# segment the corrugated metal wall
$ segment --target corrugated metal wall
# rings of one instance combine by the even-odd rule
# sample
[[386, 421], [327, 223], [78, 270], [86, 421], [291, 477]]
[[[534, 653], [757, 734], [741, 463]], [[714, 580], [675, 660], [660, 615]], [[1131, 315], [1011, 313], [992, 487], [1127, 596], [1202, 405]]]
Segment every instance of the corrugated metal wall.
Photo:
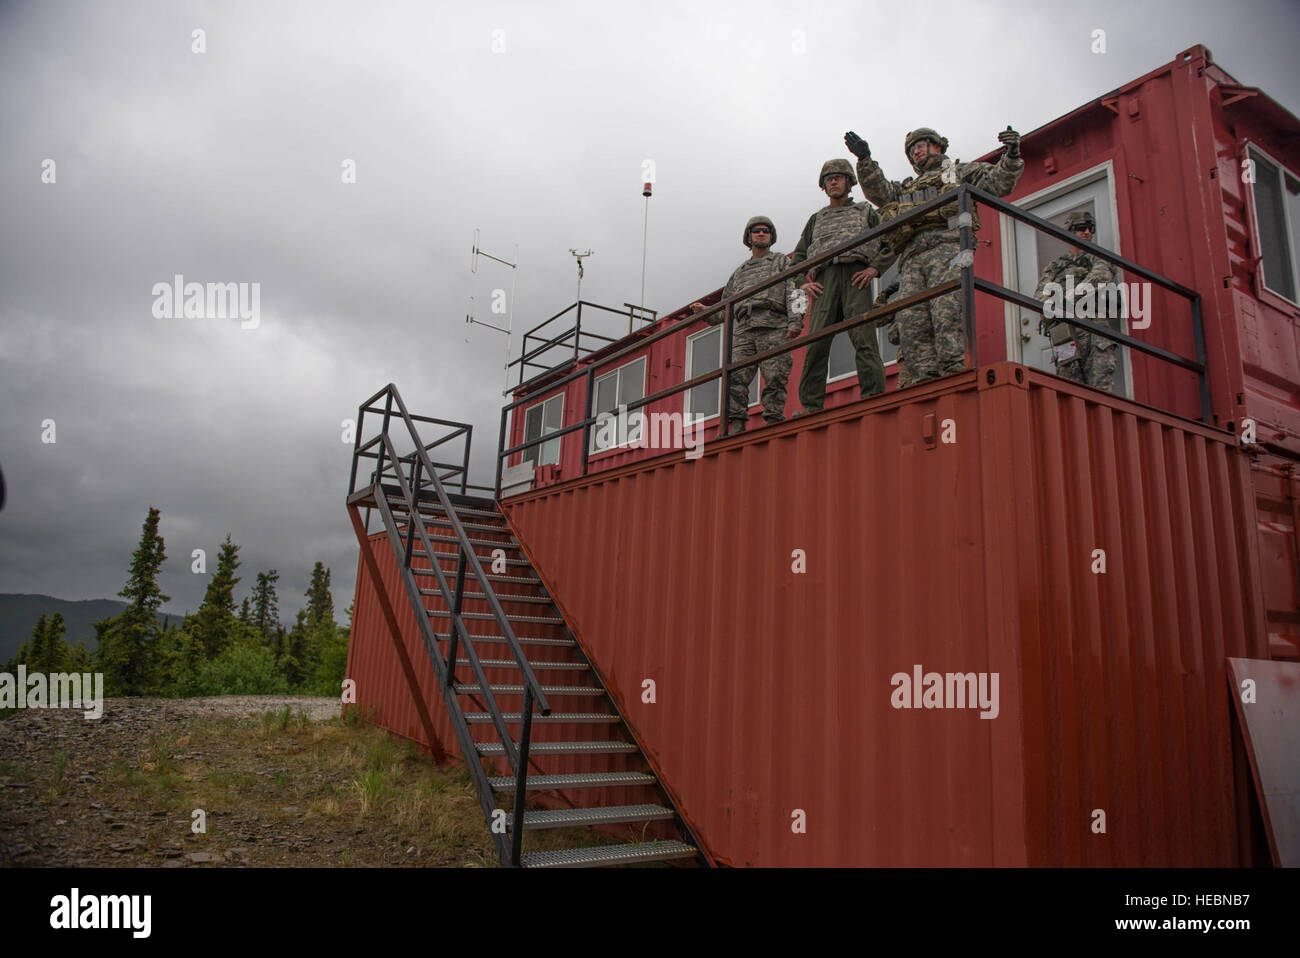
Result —
[[[1250, 859], [1237, 838], [1247, 815], [1234, 778], [1224, 657], [1265, 655], [1253, 501], [1246, 459], [1214, 433], [1006, 364], [934, 386], [833, 413], [813, 424], [788, 424], [718, 445], [695, 463], [676, 455], [515, 499], [506, 506], [524, 543], [680, 801], [719, 861], [739, 865], [1240, 864]], [[891, 677], [919, 665], [927, 672], [999, 672], [1000, 715], [985, 721], [969, 710], [904, 710], [891, 707]], [[1106, 574], [1091, 572], [1095, 548], [1106, 551]], [[646, 679], [655, 681], [656, 703], [641, 701]], [[792, 572], [795, 549], [806, 556], [806, 573]], [[1093, 833], [1096, 809], [1105, 813], [1105, 834]], [[807, 833], [791, 831], [797, 813], [806, 815]]]

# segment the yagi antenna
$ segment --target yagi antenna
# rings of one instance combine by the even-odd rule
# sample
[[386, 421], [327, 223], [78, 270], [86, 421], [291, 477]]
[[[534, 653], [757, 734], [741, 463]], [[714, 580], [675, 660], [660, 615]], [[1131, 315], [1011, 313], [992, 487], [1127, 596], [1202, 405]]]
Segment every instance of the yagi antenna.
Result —
[[479, 247], [480, 230], [475, 228], [471, 259], [471, 273], [476, 274], [478, 258], [481, 256], [501, 264], [511, 269], [512, 273], [510, 296], [507, 311], [507, 325], [503, 327], [476, 319], [474, 315], [474, 296], [469, 297], [469, 312], [466, 317], [467, 324], [481, 325], [506, 334], [506, 357], [504, 373], [504, 395], [509, 393], [509, 372], [511, 349], [513, 309], [517, 276], [518, 244], [513, 245], [515, 262], [510, 262], [483, 251]]

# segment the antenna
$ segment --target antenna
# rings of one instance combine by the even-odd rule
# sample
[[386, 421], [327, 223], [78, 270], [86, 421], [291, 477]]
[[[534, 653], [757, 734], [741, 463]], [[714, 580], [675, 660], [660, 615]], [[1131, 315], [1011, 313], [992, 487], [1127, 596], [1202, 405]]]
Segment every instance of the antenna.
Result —
[[515, 295], [518, 260], [518, 244], [513, 245], [515, 262], [509, 262], [485, 252], [479, 248], [480, 229], [475, 228], [471, 260], [471, 273], [476, 274], [478, 257], [482, 256], [508, 267], [512, 270], [511, 288], [507, 316], [507, 324], [505, 328], [474, 318], [474, 296], [469, 297], [470, 311], [466, 317], [467, 324], [481, 325], [506, 334], [506, 359], [504, 373], [504, 395], [509, 393], [509, 372], [511, 349], [513, 309]]
[[594, 251], [589, 249], [582, 251], [576, 249], [570, 248], [569, 252], [576, 257], [578, 273], [577, 302], [581, 304], [581, 284], [584, 273], [583, 264], [582, 262], [584, 258], [594, 255]]

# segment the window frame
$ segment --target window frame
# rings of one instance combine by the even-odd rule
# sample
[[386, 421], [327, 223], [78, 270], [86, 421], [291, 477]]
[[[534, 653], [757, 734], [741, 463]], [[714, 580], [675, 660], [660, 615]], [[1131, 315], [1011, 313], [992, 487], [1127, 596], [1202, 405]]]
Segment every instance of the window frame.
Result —
[[[528, 414], [535, 409], [540, 409], [541, 420], [539, 438], [543, 439], [549, 434], [545, 432], [545, 425], [546, 413], [544, 408], [547, 404], [558, 400], [560, 404], [560, 425], [555, 431], [563, 429], [565, 392], [558, 392], [524, 409], [522, 442], [528, 442]], [[536, 449], [536, 460], [531, 462], [535, 469], [550, 465], [558, 465], [561, 460], [563, 437], [559, 437], [556, 441], [555, 462], [541, 462], [545, 441], [521, 451], [520, 465], [531, 463], [527, 456]]]
[[[641, 377], [641, 394], [638, 399], [645, 398], [648, 381], [648, 363], [649, 355], [645, 354], [619, 366], [608, 372], [594, 378], [592, 382], [592, 416], [599, 416], [600, 412], [596, 407], [596, 397], [599, 391], [599, 384], [603, 381], [615, 377], [615, 406], [612, 411], [616, 416], [619, 406], [618, 400], [621, 390], [621, 380], [623, 371], [638, 363], [642, 364]], [[589, 455], [596, 455], [614, 451], [628, 447], [634, 439], [624, 436], [621, 441], [609, 447], [596, 447], [598, 423], [593, 423], [591, 429]], [[646, 415], [647, 406], [642, 406], [636, 411]], [[644, 420], [641, 424], [643, 436], [645, 427]]]
[[1247, 184], [1250, 188], [1248, 203], [1253, 260], [1258, 265], [1252, 272], [1252, 283], [1255, 296], [1261, 299], [1271, 296], [1293, 308], [1300, 308], [1300, 249], [1293, 245], [1295, 241], [1294, 226], [1287, 201], [1286, 175], [1300, 184], [1300, 174], [1290, 168], [1252, 140], [1242, 140], [1244, 158], [1250, 160], [1252, 150], [1274, 165], [1277, 170], [1280, 183], [1284, 232], [1289, 248], [1293, 287], [1298, 299], [1291, 299], [1266, 285], [1264, 278], [1263, 261], [1263, 246], [1259, 231], [1259, 219], [1255, 188], [1259, 178], [1258, 164], [1256, 164], [1256, 182]]

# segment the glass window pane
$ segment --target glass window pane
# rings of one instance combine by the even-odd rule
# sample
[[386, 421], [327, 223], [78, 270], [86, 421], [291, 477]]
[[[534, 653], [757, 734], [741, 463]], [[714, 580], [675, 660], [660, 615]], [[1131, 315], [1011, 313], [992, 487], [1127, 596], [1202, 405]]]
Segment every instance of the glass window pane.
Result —
[[[527, 410], [525, 416], [524, 441], [529, 441], [540, 437], [541, 433], [542, 413], [542, 405], [537, 405]], [[536, 464], [539, 456], [540, 446], [533, 446], [524, 450], [522, 454], [522, 462]]]
[[856, 372], [853, 347], [846, 333], [840, 333], [832, 338], [828, 367], [828, 380], [841, 376]]
[[1278, 167], [1261, 154], [1251, 149], [1251, 155], [1255, 162], [1254, 196], [1261, 255], [1262, 282], [1266, 288], [1292, 301], [1296, 299], [1294, 278], [1285, 220], [1282, 179]]
[[623, 405], [643, 397], [646, 360], [643, 358], [622, 368], [618, 374], [618, 402]]
[[595, 412], [616, 412], [617, 386], [617, 375], [611, 375], [596, 381]]
[[[713, 329], [688, 340], [687, 375], [688, 379], [719, 369], [721, 365], [721, 338], [720, 329]], [[720, 382], [712, 382], [695, 387], [688, 392], [686, 418], [691, 421], [717, 415], [719, 410]]]

